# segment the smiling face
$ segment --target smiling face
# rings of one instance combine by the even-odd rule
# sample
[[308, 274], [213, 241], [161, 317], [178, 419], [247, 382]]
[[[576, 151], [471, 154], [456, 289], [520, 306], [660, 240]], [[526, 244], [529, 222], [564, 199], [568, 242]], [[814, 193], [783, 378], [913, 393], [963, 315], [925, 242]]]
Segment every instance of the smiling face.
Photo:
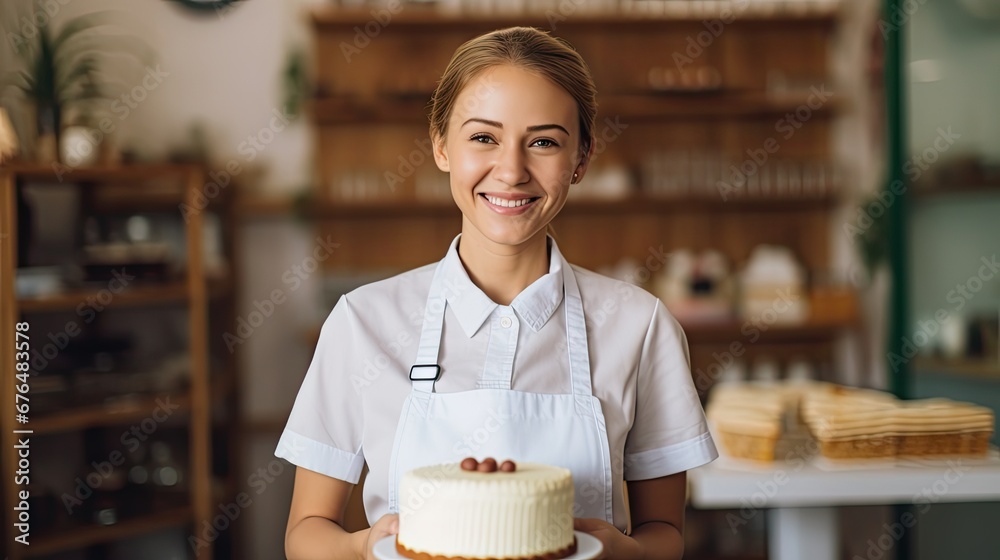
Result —
[[545, 235], [546, 227], [565, 204], [571, 182], [580, 181], [586, 170], [587, 158], [581, 156], [581, 137], [577, 104], [567, 91], [546, 78], [519, 67], [504, 65], [488, 69], [469, 82], [458, 96], [448, 122], [446, 137], [433, 139], [435, 160], [442, 171], [449, 172], [452, 195], [463, 214], [463, 236], [475, 235], [495, 244], [516, 247]]

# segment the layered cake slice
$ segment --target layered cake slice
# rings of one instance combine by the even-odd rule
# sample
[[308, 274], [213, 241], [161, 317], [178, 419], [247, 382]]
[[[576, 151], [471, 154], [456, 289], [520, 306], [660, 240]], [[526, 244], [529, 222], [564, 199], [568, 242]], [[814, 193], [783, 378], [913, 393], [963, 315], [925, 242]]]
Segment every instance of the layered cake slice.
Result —
[[782, 433], [783, 418], [785, 411], [784, 398], [780, 392], [769, 390], [765, 387], [738, 383], [727, 383], [718, 385], [713, 391], [706, 412], [706, 417], [712, 426], [715, 435], [725, 454], [730, 457], [758, 461], [774, 461], [776, 447]]
[[728, 456], [735, 458], [769, 462], [774, 460], [776, 447], [781, 435], [781, 418], [765, 411], [750, 409], [739, 410], [735, 409], [717, 409], [710, 418], [720, 445]]
[[837, 459], [954, 456], [982, 456], [987, 453], [994, 426], [994, 414], [986, 407], [944, 399], [931, 399], [904, 401], [859, 394], [853, 396], [809, 402], [804, 405], [803, 413], [815, 438], [819, 441], [821, 452], [825, 457]]
[[871, 402], [855, 403], [846, 402], [806, 408], [805, 417], [812, 434], [819, 444], [820, 453], [827, 458], [840, 459], [879, 459], [895, 457], [899, 442], [894, 423], [897, 408], [895, 404]]
[[927, 400], [905, 401], [897, 410], [894, 424], [899, 438], [897, 455], [908, 457], [956, 456], [984, 456], [988, 453], [990, 439], [994, 429], [994, 415], [991, 409], [973, 404], [941, 399], [925, 399]]

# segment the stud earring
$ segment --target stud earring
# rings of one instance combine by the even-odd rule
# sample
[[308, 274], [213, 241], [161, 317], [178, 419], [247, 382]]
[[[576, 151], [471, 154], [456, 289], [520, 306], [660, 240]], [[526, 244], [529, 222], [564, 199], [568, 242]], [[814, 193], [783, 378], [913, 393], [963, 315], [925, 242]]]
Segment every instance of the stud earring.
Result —
[[574, 181], [578, 179], [578, 173], [574, 173], [573, 175], [573, 179]]

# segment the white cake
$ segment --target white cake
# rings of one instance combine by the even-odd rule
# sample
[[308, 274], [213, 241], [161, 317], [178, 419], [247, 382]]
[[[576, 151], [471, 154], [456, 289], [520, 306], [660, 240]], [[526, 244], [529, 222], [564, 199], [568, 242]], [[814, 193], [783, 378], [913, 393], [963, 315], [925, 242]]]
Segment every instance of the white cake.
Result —
[[399, 485], [400, 517], [396, 546], [399, 553], [409, 558], [492, 559], [555, 559], [572, 555], [576, 548], [573, 530], [573, 483], [570, 471], [564, 468], [530, 463], [518, 463], [514, 472], [500, 471], [495, 462], [487, 458], [482, 465], [492, 462], [492, 472], [482, 472], [489, 467], [465, 471], [458, 463], [418, 468], [403, 475]]

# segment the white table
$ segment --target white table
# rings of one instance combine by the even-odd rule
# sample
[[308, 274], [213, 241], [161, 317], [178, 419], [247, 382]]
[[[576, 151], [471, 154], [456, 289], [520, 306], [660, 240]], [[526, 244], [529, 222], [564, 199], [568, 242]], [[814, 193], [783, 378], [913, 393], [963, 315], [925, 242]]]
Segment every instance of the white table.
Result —
[[[692, 505], [704, 509], [740, 509], [729, 522], [737, 527], [741, 520], [765, 511], [767, 516], [769, 559], [774, 560], [837, 560], [841, 558], [837, 506], [865, 505], [916, 504], [916, 517], [905, 514], [895, 522], [911, 528], [921, 513], [936, 503], [1000, 501], [1000, 461], [994, 451], [989, 460], [978, 460], [873, 462], [861, 467], [821, 467], [823, 459], [798, 460], [763, 466], [741, 463], [724, 458], [689, 472]], [[891, 546], [895, 537], [890, 534], [885, 540]]]

